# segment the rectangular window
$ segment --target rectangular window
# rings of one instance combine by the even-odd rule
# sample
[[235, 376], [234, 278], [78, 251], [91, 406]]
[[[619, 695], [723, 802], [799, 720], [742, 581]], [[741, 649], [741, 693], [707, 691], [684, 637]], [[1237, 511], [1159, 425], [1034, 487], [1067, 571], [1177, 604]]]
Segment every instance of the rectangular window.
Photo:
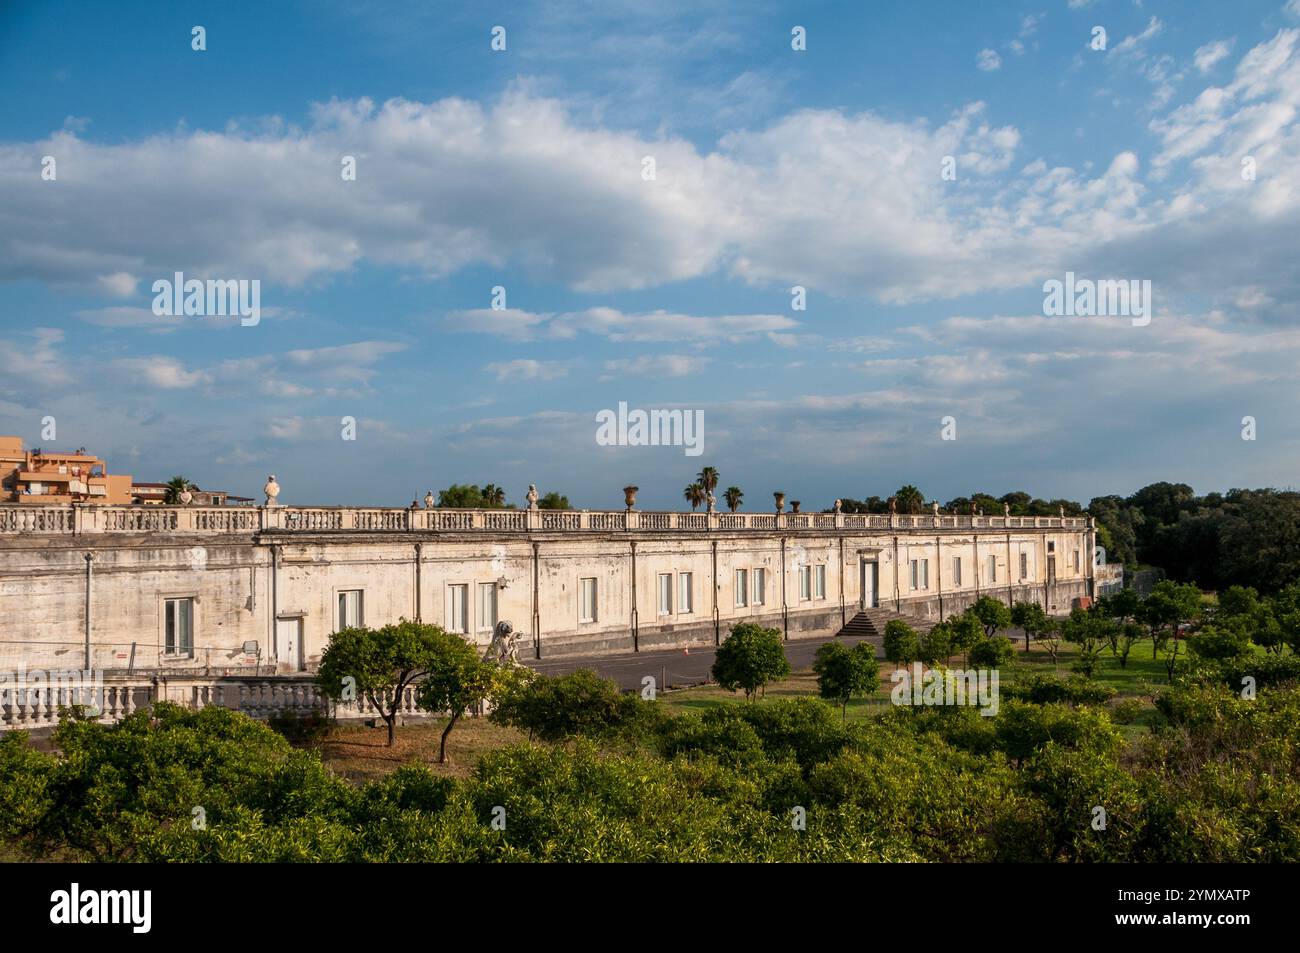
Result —
[[672, 615], [672, 573], [658, 574], [658, 614], [663, 615]]
[[798, 567], [799, 581], [799, 598], [803, 601], [811, 600], [811, 591], [812, 587], [811, 578], [811, 567], [805, 566]]
[[693, 573], [678, 573], [678, 611], [682, 614], [689, 614], [693, 612]]
[[468, 585], [463, 584], [449, 586], [449, 622], [451, 631], [466, 635], [469, 631], [468, 608]]
[[824, 564], [815, 566], [814, 583], [815, 581], [814, 592], [815, 599], [824, 599], [826, 596], [826, 566]]
[[1080, 570], [1080, 551], [1076, 549], [1073, 552], [1073, 568], [1076, 573]]
[[495, 583], [479, 583], [478, 588], [477, 621], [477, 629], [481, 632], [490, 632], [494, 629], [497, 622], [497, 588]]
[[580, 579], [580, 608], [579, 621], [585, 623], [595, 622], [597, 618], [597, 580], [594, 576]]
[[956, 555], [953, 559], [952, 571], [954, 588], [962, 586], [962, 558]]
[[757, 568], [753, 570], [753, 597], [752, 604], [756, 606], [760, 606], [765, 604], [766, 577], [766, 570], [762, 568]]
[[997, 581], [996, 564], [996, 556], [990, 555], [988, 558], [988, 581], [991, 583]]
[[192, 654], [193, 646], [193, 598], [165, 599], [165, 653], [169, 655], [178, 655], [187, 656]]
[[338, 592], [338, 629], [353, 627], [359, 627], [363, 625], [363, 590], [347, 590]]
[[1028, 563], [1027, 554], [1023, 552], [1019, 554], [1020, 568], [1020, 579], [1024, 580], [1024, 579], [1028, 578]]
[[735, 571], [735, 607], [745, 607], [748, 603], [747, 583], [748, 579], [747, 570], [739, 569]]

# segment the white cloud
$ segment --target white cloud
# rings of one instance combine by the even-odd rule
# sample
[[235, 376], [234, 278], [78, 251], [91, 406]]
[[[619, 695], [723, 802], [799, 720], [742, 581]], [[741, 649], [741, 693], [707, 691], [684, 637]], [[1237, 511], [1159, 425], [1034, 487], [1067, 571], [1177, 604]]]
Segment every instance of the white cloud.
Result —
[[504, 362], [492, 362], [486, 365], [484, 369], [495, 375], [498, 381], [516, 380], [536, 380], [547, 381], [565, 377], [569, 372], [569, 367], [565, 362], [551, 361], [541, 361], [533, 359], [518, 359]]
[[645, 355], [634, 358], [609, 360], [604, 363], [604, 368], [607, 374], [602, 380], [612, 380], [627, 376], [644, 376], [660, 378], [669, 377], [681, 377], [703, 372], [712, 361], [707, 357], [673, 354]]
[[120, 271], [112, 274], [99, 276], [97, 280], [98, 285], [102, 292], [110, 296], [122, 298], [129, 297], [135, 293], [138, 279], [126, 272]]
[[983, 71], [989, 72], [998, 70], [1001, 66], [1001, 58], [995, 50], [988, 48], [984, 48], [977, 55], [977, 68]]
[[[1243, 56], [1233, 80], [1152, 121], [1160, 149], [1149, 162], [1129, 162], [1142, 146], [1116, 154], [1100, 174], [1023, 156], [1020, 130], [993, 122], [981, 102], [964, 106], [939, 125], [829, 109], [800, 110], [722, 137], [710, 152], [672, 136], [649, 137], [575, 121], [566, 104], [515, 86], [495, 102], [336, 101], [316, 106], [309, 127], [174, 133], [126, 143], [96, 143], [63, 129], [43, 142], [0, 145], [0, 277], [83, 284], [107, 275], [213, 274], [301, 285], [372, 262], [435, 278], [472, 266], [515, 269], [583, 291], [627, 291], [714, 274], [769, 288], [800, 284], [833, 295], [902, 303], [1025, 286], [1062, 271], [1115, 266], [1136, 256], [1160, 278], [1186, 286], [1265, 284], [1274, 300], [1287, 301], [1292, 269], [1251, 266], [1233, 250], [1246, 232], [1294, 229], [1300, 204], [1286, 161], [1300, 153], [1294, 117], [1300, 104], [1293, 29]], [[765, 334], [787, 344], [797, 325], [780, 314], [699, 319], [687, 314], [594, 308], [560, 313], [472, 310], [448, 314], [446, 325], [523, 341], [594, 334], [622, 341], [732, 341]], [[1182, 75], [1169, 57], [1149, 55], [1145, 46], [1162, 28], [1155, 17], [1114, 49], [1152, 81], [1156, 105], [1173, 96]], [[21, 163], [36, 150], [68, 156], [68, 189], [40, 189]], [[125, 203], [144, 210], [185, 205], [191, 216], [158, 215], [123, 234], [116, 211]], [[80, 319], [126, 327], [135, 311], [81, 311]], [[359, 156], [357, 182], [342, 182], [336, 170], [341, 153]], [[1259, 160], [1260, 179], [1248, 187], [1237, 174], [1243, 154]], [[938, 173], [945, 156], [957, 159], [958, 183], [944, 183]], [[655, 155], [657, 179], [641, 179], [641, 158]], [[1213, 248], [1224, 261], [1207, 273], [1203, 260]], [[1183, 160], [1189, 161], [1185, 182], [1169, 179]], [[1240, 198], [1230, 216], [1222, 202]], [[209, 227], [188, 227], [196, 215]]]
[[113, 361], [111, 365], [129, 379], [140, 381], [161, 389], [187, 389], [211, 382], [212, 378], [208, 372], [200, 370], [188, 370], [177, 359], [161, 356], [149, 356], [136, 358], [120, 358]]
[[72, 378], [57, 347], [64, 341], [64, 331], [53, 328], [38, 327], [25, 334], [14, 334], [0, 337], [0, 371], [10, 383], [10, 390], [17, 388], [55, 388], [68, 384]]
[[74, 316], [87, 323], [102, 327], [112, 328], [174, 329], [182, 325], [187, 318], [177, 315], [155, 315], [151, 308], [124, 306], [116, 306], [96, 309], [89, 309], [77, 311]]
[[797, 328], [799, 323], [784, 315], [768, 314], [701, 316], [658, 310], [647, 312], [625, 312], [615, 308], [602, 306], [575, 312], [539, 314], [518, 310], [496, 311], [485, 309], [451, 312], [444, 320], [444, 326], [450, 330], [486, 333], [521, 341], [574, 338], [580, 333], [588, 333], [620, 342], [654, 342], [687, 340], [696, 342], [737, 341]]
[[1217, 40], [1197, 48], [1194, 54], [1194, 63], [1197, 70], [1203, 75], [1211, 71], [1215, 65], [1230, 54], [1232, 43], [1229, 41]]

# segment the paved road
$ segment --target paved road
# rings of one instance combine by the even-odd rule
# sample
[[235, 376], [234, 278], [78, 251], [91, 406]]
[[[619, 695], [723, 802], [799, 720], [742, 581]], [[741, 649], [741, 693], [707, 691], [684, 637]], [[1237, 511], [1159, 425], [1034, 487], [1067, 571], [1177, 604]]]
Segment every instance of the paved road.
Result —
[[[653, 675], [659, 688], [695, 685], [707, 681], [715, 657], [715, 646], [701, 646], [682, 649], [648, 651], [613, 655], [569, 656], [553, 659], [523, 660], [530, 668], [548, 675], [564, 674], [580, 669], [591, 669], [601, 676], [615, 680], [623, 690], [640, 689], [644, 675]], [[817, 647], [834, 637], [791, 638], [785, 642], [785, 652], [793, 671], [810, 670]], [[864, 640], [862, 637], [845, 637], [839, 640], [850, 646]], [[876, 657], [883, 657], [877, 643]]]

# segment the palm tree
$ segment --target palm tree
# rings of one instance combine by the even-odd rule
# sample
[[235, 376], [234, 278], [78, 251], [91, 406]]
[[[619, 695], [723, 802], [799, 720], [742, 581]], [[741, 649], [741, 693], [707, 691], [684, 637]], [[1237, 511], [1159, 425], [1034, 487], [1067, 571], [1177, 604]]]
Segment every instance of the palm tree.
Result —
[[900, 488], [895, 495], [898, 510], [903, 513], [915, 514], [921, 512], [924, 505], [924, 495], [913, 485], [908, 484]]
[[724, 499], [726, 504], [731, 512], [736, 512], [740, 506], [743, 500], [743, 492], [739, 487], [731, 486], [724, 491]]
[[195, 489], [194, 485], [188, 479], [181, 475], [177, 475], [167, 482], [165, 493], [164, 502], [168, 504], [178, 504], [180, 501], [180, 495], [183, 491]]
[[495, 508], [504, 506], [505, 500], [505, 490], [492, 483], [488, 483], [482, 491], [482, 495], [485, 506], [489, 508]]
[[710, 466], [703, 468], [697, 476], [697, 482], [703, 487], [706, 492], [711, 492], [715, 490], [719, 481], [719, 473], [716, 468]]
[[699, 483], [692, 483], [685, 488], [684, 493], [684, 498], [692, 505], [692, 511], [696, 511], [700, 504], [704, 502], [706, 492], [703, 486]]

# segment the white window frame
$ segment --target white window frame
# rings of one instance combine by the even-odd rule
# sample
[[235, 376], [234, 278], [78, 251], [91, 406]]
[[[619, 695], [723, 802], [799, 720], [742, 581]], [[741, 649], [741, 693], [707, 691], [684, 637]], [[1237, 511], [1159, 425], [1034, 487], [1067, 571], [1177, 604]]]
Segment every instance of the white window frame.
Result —
[[799, 581], [799, 597], [800, 601], [810, 601], [812, 597], [812, 578], [811, 567], [806, 565], [798, 567]]
[[658, 615], [673, 615], [673, 573], [659, 573], [657, 577], [657, 603]]
[[677, 586], [678, 590], [678, 614], [693, 614], [693, 572], [683, 572], [678, 574]]
[[[579, 581], [578, 617], [580, 624], [590, 624], [598, 621], [598, 598], [599, 590], [597, 577], [581, 577]], [[588, 614], [587, 596], [588, 588], [591, 594], [590, 603], [590, 613]]]
[[765, 568], [756, 568], [752, 570], [753, 577], [752, 582], [751, 605], [756, 606], [761, 606], [765, 604], [766, 586], [766, 579], [767, 573]]
[[953, 572], [953, 587], [962, 587], [962, 560], [960, 556], [953, 556], [952, 570]]
[[[170, 658], [194, 658], [194, 638], [196, 627], [196, 617], [197, 599], [193, 596], [175, 596], [163, 598], [163, 622], [162, 643], [164, 656]], [[181, 635], [180, 628], [180, 608], [183, 603], [187, 606], [185, 615], [188, 623], [188, 644], [176, 637]], [[173, 646], [168, 649], [168, 627], [171, 623], [176, 634], [172, 637]]]
[[996, 564], [996, 556], [991, 554], [988, 558], [988, 573], [989, 577], [988, 581], [991, 583], [997, 583]]
[[735, 607], [740, 608], [747, 607], [748, 603], [748, 570], [744, 569], [736, 569], [733, 574], [733, 582], [735, 602]]
[[[496, 625], [499, 609], [498, 585], [494, 582], [486, 583], [477, 583], [475, 610], [477, 632], [492, 632]], [[484, 595], [487, 591], [491, 593], [491, 603], [490, 612], [485, 611], [484, 602]]]
[[822, 600], [826, 599], [826, 568], [825, 564], [817, 564], [814, 570], [813, 589], [815, 599]]
[[[336, 593], [336, 604], [338, 608], [338, 616], [336, 620], [336, 631], [349, 627], [360, 627], [364, 625], [364, 589], [338, 589]], [[355, 622], [350, 623], [346, 622], [346, 613], [343, 605], [344, 601], [355, 601]], [[350, 596], [355, 596], [355, 600], [349, 600]]]
[[[447, 607], [448, 630], [463, 635], [468, 635], [470, 628], [470, 605], [468, 599], [469, 587], [467, 583], [448, 584]], [[458, 606], [461, 617], [458, 622], [456, 617]]]

